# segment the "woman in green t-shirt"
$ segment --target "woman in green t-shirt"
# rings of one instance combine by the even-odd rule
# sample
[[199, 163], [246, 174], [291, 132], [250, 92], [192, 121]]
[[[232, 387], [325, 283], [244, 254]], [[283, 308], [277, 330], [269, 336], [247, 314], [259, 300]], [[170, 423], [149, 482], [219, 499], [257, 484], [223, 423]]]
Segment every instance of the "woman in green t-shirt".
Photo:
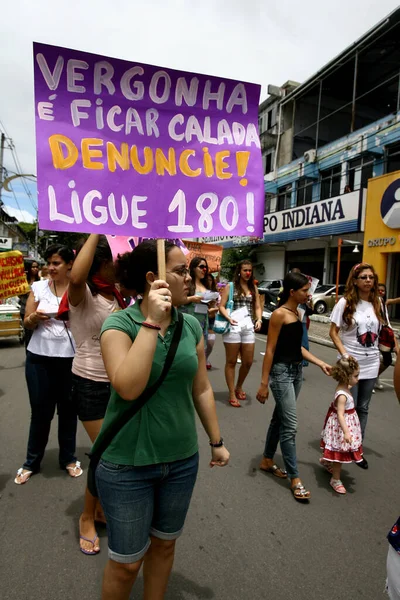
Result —
[[[173, 562], [175, 542], [182, 531], [196, 478], [198, 466], [198, 447], [195, 418], [196, 411], [210, 440], [212, 454], [210, 466], [226, 466], [230, 457], [221, 439], [213, 394], [206, 372], [203, 335], [199, 324], [193, 315], [183, 315], [184, 321], [179, 345], [172, 365], [163, 383], [147, 403], [120, 431], [103, 454], [96, 472], [97, 487], [107, 522], [109, 549], [109, 559], [104, 573], [102, 600], [127, 600], [143, 561], [145, 596], [160, 599], [164, 596]], [[156, 382], [161, 373], [178, 320], [176, 307], [184, 303], [188, 294], [190, 278], [183, 252], [172, 243], [166, 242], [166, 282], [157, 279], [157, 253], [155, 240], [147, 240], [119, 259], [117, 265], [121, 284], [141, 295], [143, 299], [127, 309], [111, 315], [102, 327], [101, 346], [105, 367], [112, 386], [111, 396], [103, 426], [93, 450], [107, 429], [147, 387]]]

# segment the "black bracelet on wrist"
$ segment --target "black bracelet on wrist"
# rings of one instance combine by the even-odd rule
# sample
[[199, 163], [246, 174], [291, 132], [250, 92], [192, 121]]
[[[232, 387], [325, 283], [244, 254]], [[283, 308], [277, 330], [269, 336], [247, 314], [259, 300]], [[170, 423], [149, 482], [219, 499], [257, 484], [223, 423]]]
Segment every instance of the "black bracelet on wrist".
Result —
[[212, 448], [219, 448], [223, 446], [224, 446], [224, 442], [222, 437], [219, 442], [215, 443], [213, 443], [210, 441], [209, 443]]
[[161, 330], [161, 326], [160, 326], [146, 322], [142, 322], [141, 324], [143, 327], [159, 331]]

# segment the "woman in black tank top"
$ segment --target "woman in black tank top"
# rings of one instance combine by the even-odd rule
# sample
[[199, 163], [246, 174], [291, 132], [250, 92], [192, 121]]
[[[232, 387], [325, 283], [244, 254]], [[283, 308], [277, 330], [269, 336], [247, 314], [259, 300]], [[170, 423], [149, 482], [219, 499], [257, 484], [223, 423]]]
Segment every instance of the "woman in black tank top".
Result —
[[[301, 345], [303, 331], [301, 317], [298, 311], [298, 305], [306, 302], [310, 285], [307, 277], [300, 273], [289, 273], [284, 280], [279, 307], [272, 315], [269, 327], [266, 351], [263, 364], [261, 384], [257, 394], [259, 402], [264, 404], [269, 394], [268, 386], [270, 385], [276, 404], [267, 434], [266, 443], [260, 468], [280, 478], [289, 478], [291, 482], [291, 490], [295, 499], [301, 501], [308, 501], [312, 495], [304, 487], [298, 474], [295, 439], [297, 426], [296, 401], [302, 385], [302, 364], [304, 359], [319, 366], [325, 374], [330, 375], [330, 366], [313, 355]], [[278, 468], [273, 459], [279, 442], [286, 470]]]

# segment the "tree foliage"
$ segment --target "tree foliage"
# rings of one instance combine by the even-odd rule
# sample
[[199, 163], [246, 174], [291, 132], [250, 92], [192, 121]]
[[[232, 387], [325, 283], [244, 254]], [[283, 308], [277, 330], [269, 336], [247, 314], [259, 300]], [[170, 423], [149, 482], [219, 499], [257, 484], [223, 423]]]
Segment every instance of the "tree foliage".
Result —
[[[64, 245], [74, 249], [79, 240], [88, 236], [86, 234], [69, 232], [60, 232], [45, 230], [40, 230], [40, 233], [38, 237], [38, 252], [41, 257], [43, 257], [48, 247], [54, 244]], [[17, 224], [24, 232], [32, 246], [35, 246], [36, 230], [36, 223], [29, 223], [21, 222]]]
[[32, 223], [20, 222], [18, 224], [19, 227], [23, 232], [29, 241], [30, 244], [34, 245], [35, 241], [35, 239], [36, 223]]

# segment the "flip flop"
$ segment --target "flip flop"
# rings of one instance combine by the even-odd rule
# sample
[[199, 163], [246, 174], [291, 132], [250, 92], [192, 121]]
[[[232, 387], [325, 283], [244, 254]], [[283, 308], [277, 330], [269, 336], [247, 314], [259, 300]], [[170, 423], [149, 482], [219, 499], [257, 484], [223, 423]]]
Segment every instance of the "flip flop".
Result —
[[269, 473], [278, 478], [286, 479], [287, 477], [287, 472], [275, 464], [268, 468], [263, 468], [261, 463], [259, 467], [262, 471]]
[[94, 540], [89, 539], [82, 535], [78, 536], [81, 537], [79, 538], [90, 543], [93, 545], [93, 550], [91, 551], [83, 549], [80, 545], [80, 551], [85, 554], [88, 555], [95, 555], [99, 553], [100, 552], [100, 548], [99, 550], [94, 550], [94, 546], [97, 539], [98, 539], [98, 537], [97, 533], [93, 539]]
[[67, 465], [66, 470], [71, 477], [74, 478], [80, 477], [83, 473], [83, 470], [82, 470], [80, 461], [76, 461], [75, 466], [68, 466]]
[[[17, 472], [17, 475], [14, 480], [14, 483], [18, 485], [22, 485], [28, 482], [30, 478], [33, 473], [33, 471], [30, 471], [28, 470], [23, 474], [24, 468], [20, 468]], [[23, 481], [19, 481], [16, 479], [22, 475], [22, 473], [25, 478], [26, 475], [26, 479]]]
[[241, 405], [239, 401], [235, 398], [236, 399], [231, 399], [229, 400], [229, 404], [233, 407], [237, 408], [241, 407]]
[[247, 396], [245, 392], [243, 391], [235, 390], [235, 394], [237, 399], [242, 400], [246, 400], [247, 398]]

